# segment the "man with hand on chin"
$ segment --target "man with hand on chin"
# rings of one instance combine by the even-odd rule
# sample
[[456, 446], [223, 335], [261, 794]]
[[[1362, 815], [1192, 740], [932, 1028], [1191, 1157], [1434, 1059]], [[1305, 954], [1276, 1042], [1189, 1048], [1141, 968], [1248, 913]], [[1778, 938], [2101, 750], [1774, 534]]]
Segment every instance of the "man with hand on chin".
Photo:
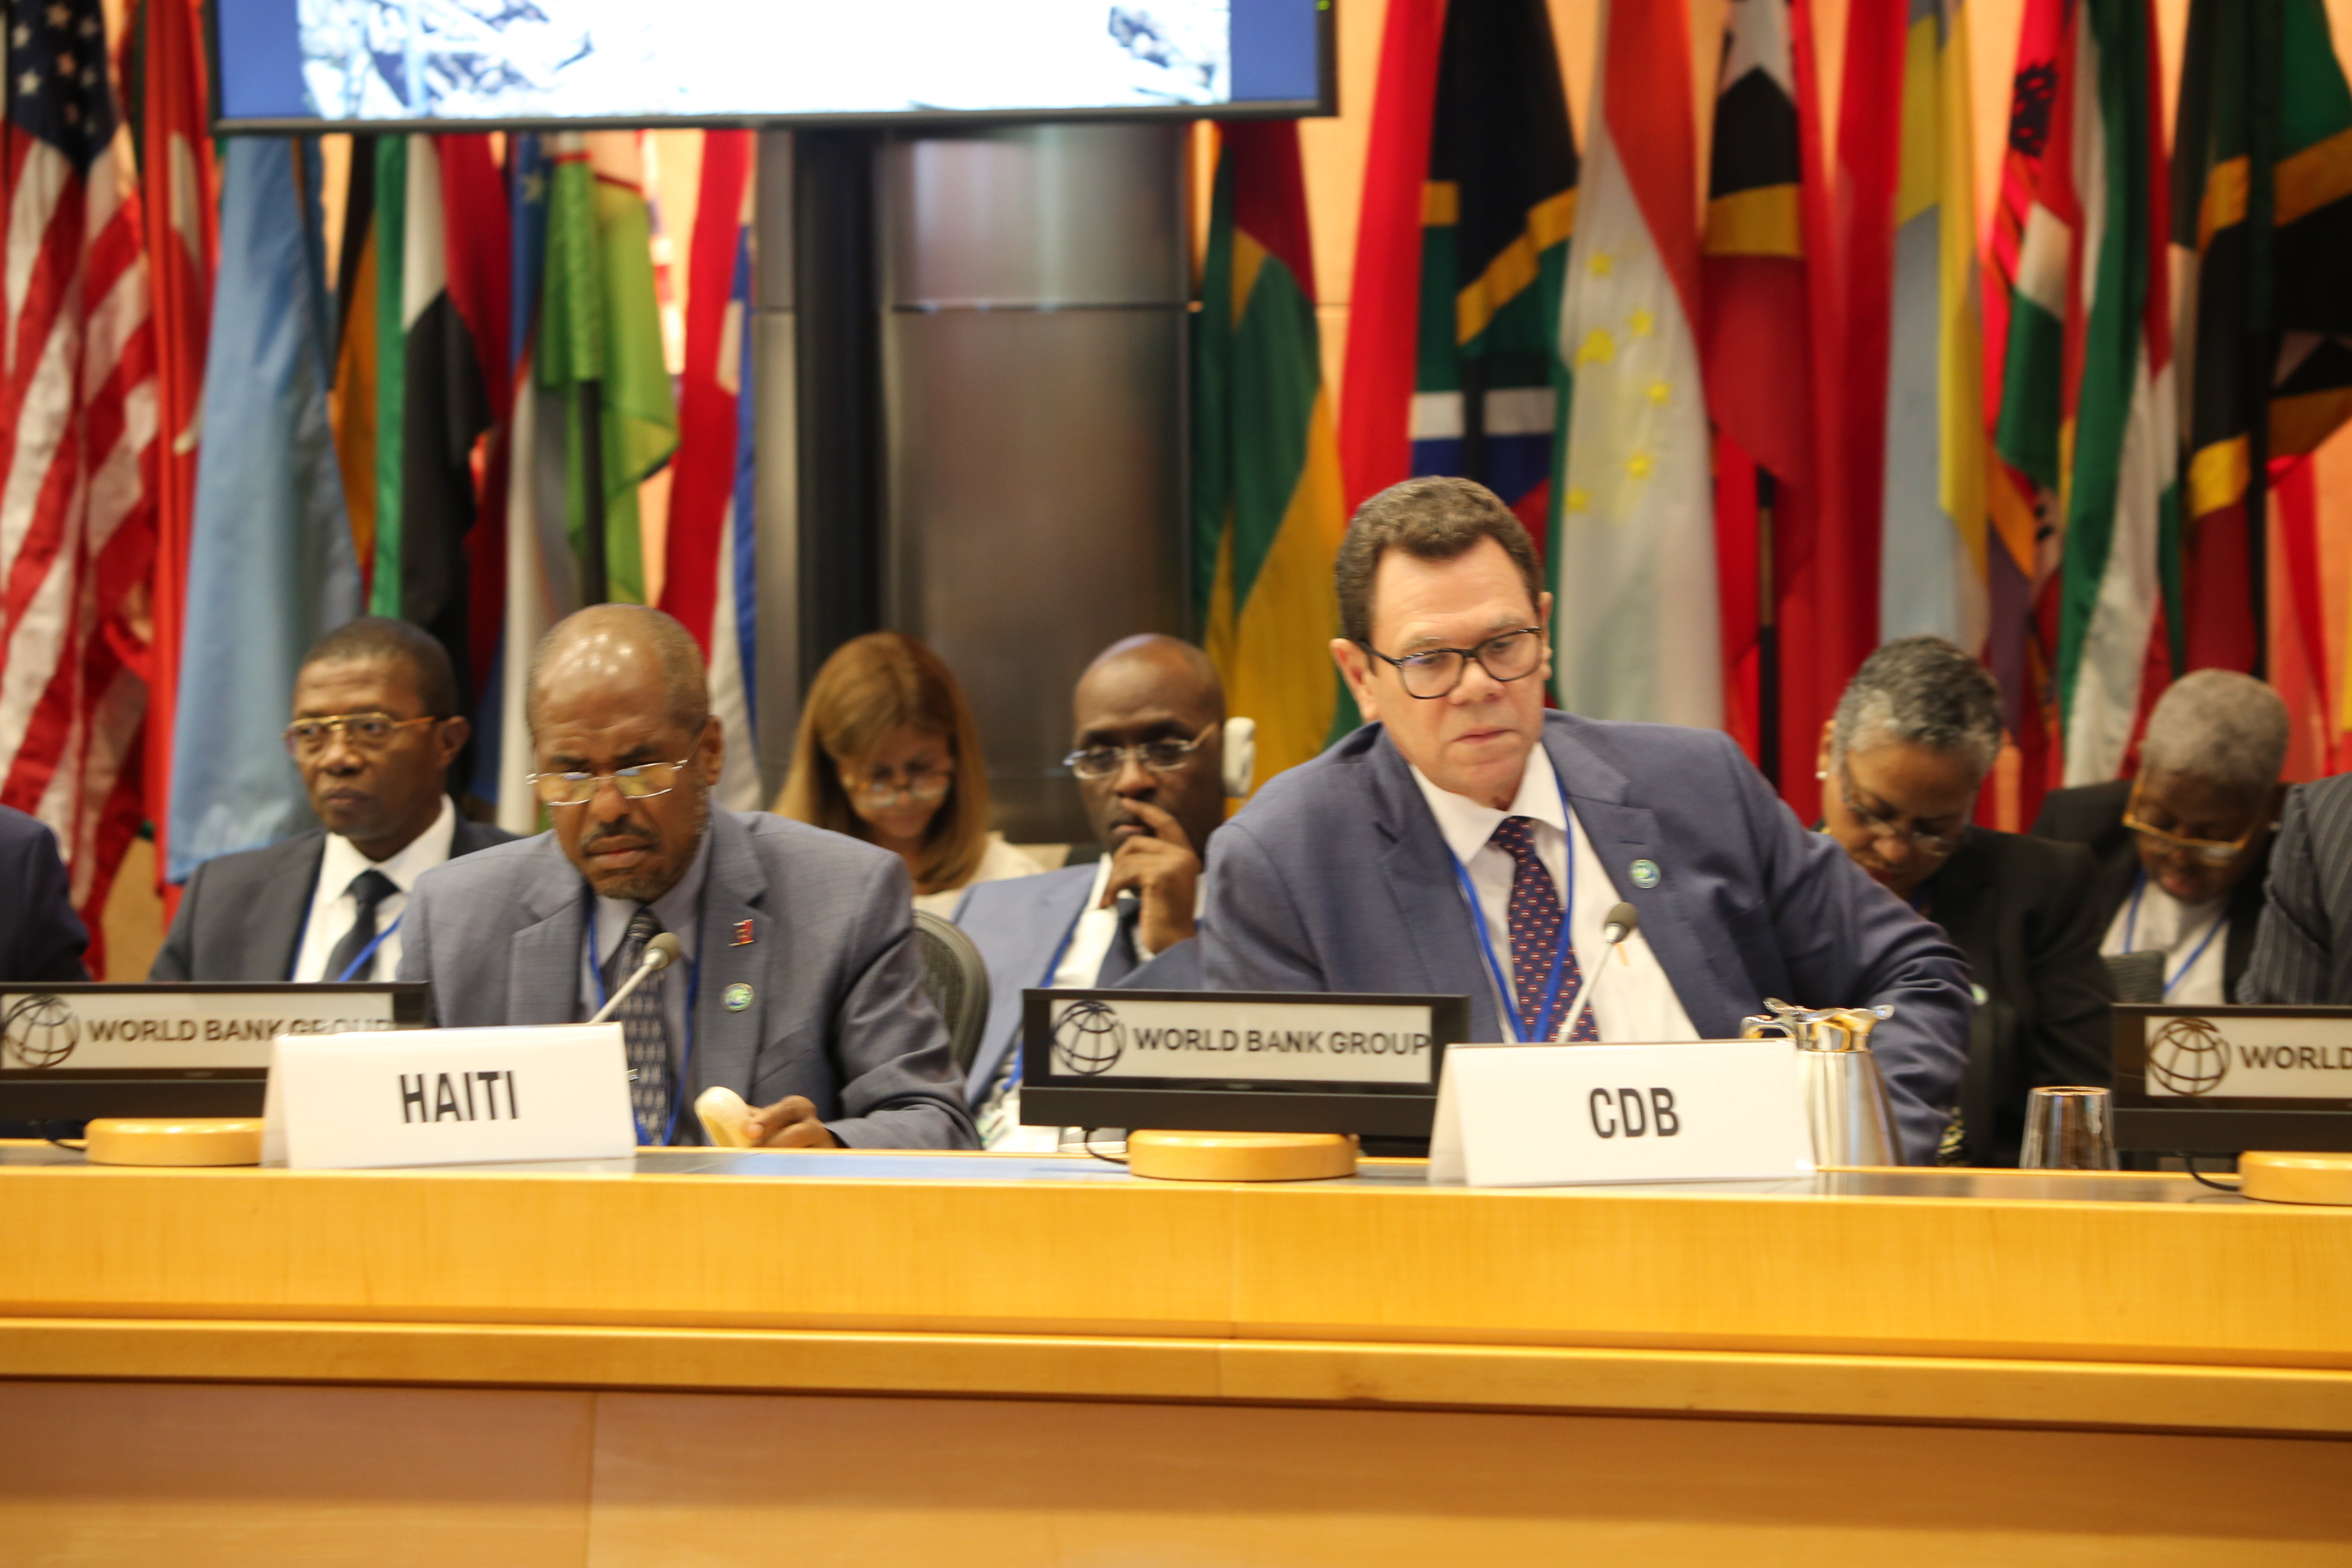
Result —
[[[1318, 758], [1273, 779], [1216, 837], [1201, 943], [1212, 990], [1467, 994], [1474, 1040], [1659, 1042], [1731, 1037], [1769, 995], [1809, 1006], [1894, 1005], [1873, 1037], [1911, 1163], [1930, 1161], [1950, 1115], [1969, 1039], [1970, 1000], [1963, 959], [1935, 928], [1870, 881], [1830, 839], [1806, 831], [1723, 733], [1546, 712], [1551, 605], [1526, 530], [1491, 492], [1465, 479], [1411, 479], [1369, 500], [1353, 519], [1335, 565], [1342, 633], [1332, 651], [1368, 723]], [[1609, 910], [1622, 900], [1639, 910], [1639, 929], [1612, 950], [1601, 933]]]
[[551, 831], [444, 868], [417, 886], [400, 978], [432, 982], [436, 1022], [445, 1026], [571, 1023], [587, 1018], [639, 968], [648, 942], [666, 931], [678, 939], [681, 959], [638, 986], [620, 1009], [641, 1143], [700, 1142], [693, 1101], [707, 1087], [726, 1086], [750, 1104], [752, 1142], [771, 1147], [971, 1147], [973, 1141], [939, 1014], [922, 991], [905, 863], [886, 849], [765, 814], [712, 811], [708, 795], [719, 776], [725, 737], [709, 708], [699, 647], [677, 620], [653, 609], [604, 604], [572, 615], [542, 638], [530, 674], [528, 714], [539, 766], [532, 781], [554, 824]]
[[992, 1010], [965, 1085], [989, 1147], [1011, 1147], [1024, 1141], [1052, 1148], [1052, 1130], [1021, 1130], [1016, 1118], [1022, 991], [1027, 987], [1195, 989], [1202, 982], [1196, 934], [1203, 856], [1224, 815], [1223, 751], [1224, 694], [1214, 667], [1198, 647], [1171, 637], [1146, 634], [1124, 639], [1102, 652], [1081, 677], [1074, 695], [1075, 745], [1067, 759], [1104, 853], [1099, 860], [1035, 876], [974, 884], [958, 910], [957, 921], [979, 947], [990, 971]]

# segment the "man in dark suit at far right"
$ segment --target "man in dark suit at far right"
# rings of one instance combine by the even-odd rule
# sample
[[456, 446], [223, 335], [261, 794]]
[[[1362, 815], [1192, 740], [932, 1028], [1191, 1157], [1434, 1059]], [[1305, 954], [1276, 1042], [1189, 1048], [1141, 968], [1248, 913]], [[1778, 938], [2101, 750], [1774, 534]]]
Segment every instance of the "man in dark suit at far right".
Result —
[[7, 889], [0, 899], [0, 982], [79, 982], [89, 978], [83, 964], [89, 932], [69, 901], [69, 879], [50, 829], [37, 819], [11, 808], [0, 807], [0, 889]]
[[2288, 790], [2254, 949], [2234, 999], [2242, 1004], [2352, 1005], [2352, 774], [2337, 774]]
[[323, 826], [267, 847], [207, 860], [191, 878], [150, 976], [152, 981], [320, 982], [391, 980], [396, 972], [408, 894], [418, 876], [447, 860], [512, 838], [503, 830], [463, 818], [446, 793], [446, 773], [468, 737], [450, 659], [436, 637], [405, 621], [364, 616], [326, 635], [310, 649], [298, 674], [285, 742]]
[[2254, 952], [2284, 789], [2279, 781], [2288, 748], [2289, 721], [2284, 701], [2269, 685], [2240, 672], [2201, 668], [2172, 683], [2149, 713], [2137, 777], [2058, 790], [2046, 796], [2032, 830], [2038, 837], [2087, 845], [2097, 865], [2091, 910], [2105, 955], [2152, 951], [2164, 954], [2164, 1001], [2185, 1005], [2221, 1005], [2237, 997]]

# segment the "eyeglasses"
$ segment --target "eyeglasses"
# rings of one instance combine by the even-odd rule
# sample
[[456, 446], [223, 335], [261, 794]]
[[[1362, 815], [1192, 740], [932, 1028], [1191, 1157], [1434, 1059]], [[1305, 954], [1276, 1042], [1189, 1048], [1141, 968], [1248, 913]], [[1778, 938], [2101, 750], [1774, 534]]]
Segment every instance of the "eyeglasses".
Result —
[[1213, 725], [1189, 741], [1160, 740], [1128, 747], [1098, 746], [1073, 750], [1062, 761], [1081, 780], [1097, 781], [1117, 775], [1130, 759], [1153, 773], [1167, 773], [1181, 770], [1206, 740]]
[[1473, 659], [1496, 681], [1508, 683], [1535, 673], [1543, 660], [1542, 628], [1528, 627], [1496, 635], [1472, 648], [1447, 647], [1428, 649], [1401, 658], [1391, 658], [1362, 643], [1366, 652], [1395, 668], [1408, 695], [1417, 699], [1434, 700], [1450, 695], [1461, 684]]
[[677, 787], [692, 759], [685, 759], [673, 763], [654, 763], [629, 766], [604, 774], [584, 772], [535, 773], [527, 775], [541, 801], [551, 806], [584, 805], [593, 798], [601, 784], [609, 779], [624, 799], [640, 799], [661, 795]]
[[1916, 825], [1903, 826], [1901, 813], [1885, 814], [1865, 808], [1856, 800], [1853, 783], [1848, 765], [1842, 760], [1839, 765], [1839, 789], [1845, 809], [1867, 833], [1880, 839], [1906, 841], [1929, 855], [1947, 858], [1960, 847], [1960, 832], [1964, 832], [1967, 814], [1963, 812], [1960, 829], [1948, 836], [1932, 833]]
[[2151, 844], [2161, 853], [2182, 855], [2212, 866], [2224, 866], [2241, 855], [2261, 825], [2261, 814], [2235, 840], [2224, 841], [2188, 837], [2150, 825], [2139, 817], [2141, 784], [2136, 780], [2123, 819], [2123, 826]]
[[844, 783], [848, 791], [876, 809], [888, 809], [902, 797], [915, 804], [931, 805], [944, 798], [953, 784], [953, 766], [934, 768], [922, 763], [908, 767], [902, 774], [878, 769], [865, 779], [853, 780], [844, 775]]
[[289, 753], [299, 759], [323, 752], [335, 734], [341, 733], [352, 747], [372, 753], [386, 749], [398, 731], [439, 722], [433, 715], [401, 721], [383, 712], [362, 712], [299, 720], [289, 726], [282, 736]]

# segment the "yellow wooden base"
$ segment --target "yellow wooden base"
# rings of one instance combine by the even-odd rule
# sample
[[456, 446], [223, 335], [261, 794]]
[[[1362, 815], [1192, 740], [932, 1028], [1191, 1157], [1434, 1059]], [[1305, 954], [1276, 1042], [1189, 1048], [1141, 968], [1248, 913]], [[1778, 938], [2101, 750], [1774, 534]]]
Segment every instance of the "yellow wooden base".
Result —
[[2240, 1158], [2241, 1191], [2244, 1196], [2273, 1202], [2314, 1205], [2352, 1205], [2352, 1153], [2328, 1152], [2248, 1152]]
[[1353, 1135], [1319, 1133], [1220, 1132], [1139, 1131], [1131, 1132], [1127, 1142], [1129, 1170], [1135, 1175], [1168, 1180], [1225, 1182], [1280, 1182], [1346, 1177], [1355, 1175], [1360, 1144]]
[[264, 1125], [260, 1120], [191, 1118], [173, 1119], [95, 1119], [87, 1125], [88, 1158], [96, 1164], [188, 1167], [259, 1165]]

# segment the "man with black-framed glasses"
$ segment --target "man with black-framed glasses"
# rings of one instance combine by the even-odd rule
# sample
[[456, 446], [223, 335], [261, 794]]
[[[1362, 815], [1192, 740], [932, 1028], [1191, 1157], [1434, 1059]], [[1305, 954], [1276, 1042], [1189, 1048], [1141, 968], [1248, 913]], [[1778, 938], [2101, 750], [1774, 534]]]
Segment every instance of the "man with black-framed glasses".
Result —
[[892, 851], [768, 814], [711, 809], [727, 737], [709, 706], [701, 650], [677, 620], [649, 607], [601, 604], [571, 615], [542, 638], [530, 671], [528, 719], [537, 760], [532, 782], [554, 825], [549, 832], [438, 868], [417, 886], [399, 978], [431, 982], [435, 1019], [442, 1026], [555, 1024], [586, 1019], [635, 972], [656, 936], [675, 936], [682, 952], [625, 999], [620, 1013], [641, 1144], [703, 1142], [693, 1103], [705, 1089], [726, 1087], [750, 1104], [751, 1142], [775, 1147], [969, 1148], [973, 1139], [939, 1012], [923, 991], [906, 863]]
[[[1317, 759], [1272, 779], [1220, 833], [1209, 860], [1203, 954], [1210, 989], [1466, 994], [1475, 1041], [1726, 1039], [1771, 995], [1811, 1006], [1894, 1005], [1874, 1037], [1911, 1162], [1929, 1161], [1949, 1118], [1967, 1050], [1970, 1009], [1964, 961], [1937, 930], [1876, 887], [1831, 842], [1804, 829], [1727, 737], [1718, 731], [1591, 720], [1545, 710], [1552, 600], [1526, 529], [1490, 490], [1465, 479], [1424, 477], [1368, 500], [1353, 518], [1335, 566], [1341, 633], [1331, 650], [1368, 723]], [[1612, 947], [1601, 930], [1621, 900], [1638, 910], [1638, 928]], [[1570, 600], [1566, 615], [1606, 615], [1610, 606]]]
[[402, 620], [363, 616], [323, 636], [309, 651], [297, 677], [284, 748], [301, 777], [320, 826], [263, 847], [213, 858], [192, 876], [149, 978], [158, 981], [319, 982], [390, 980], [399, 965], [407, 897], [421, 875], [449, 859], [509, 841], [510, 833], [464, 818], [447, 795], [446, 775], [469, 734], [450, 658], [432, 634]]

